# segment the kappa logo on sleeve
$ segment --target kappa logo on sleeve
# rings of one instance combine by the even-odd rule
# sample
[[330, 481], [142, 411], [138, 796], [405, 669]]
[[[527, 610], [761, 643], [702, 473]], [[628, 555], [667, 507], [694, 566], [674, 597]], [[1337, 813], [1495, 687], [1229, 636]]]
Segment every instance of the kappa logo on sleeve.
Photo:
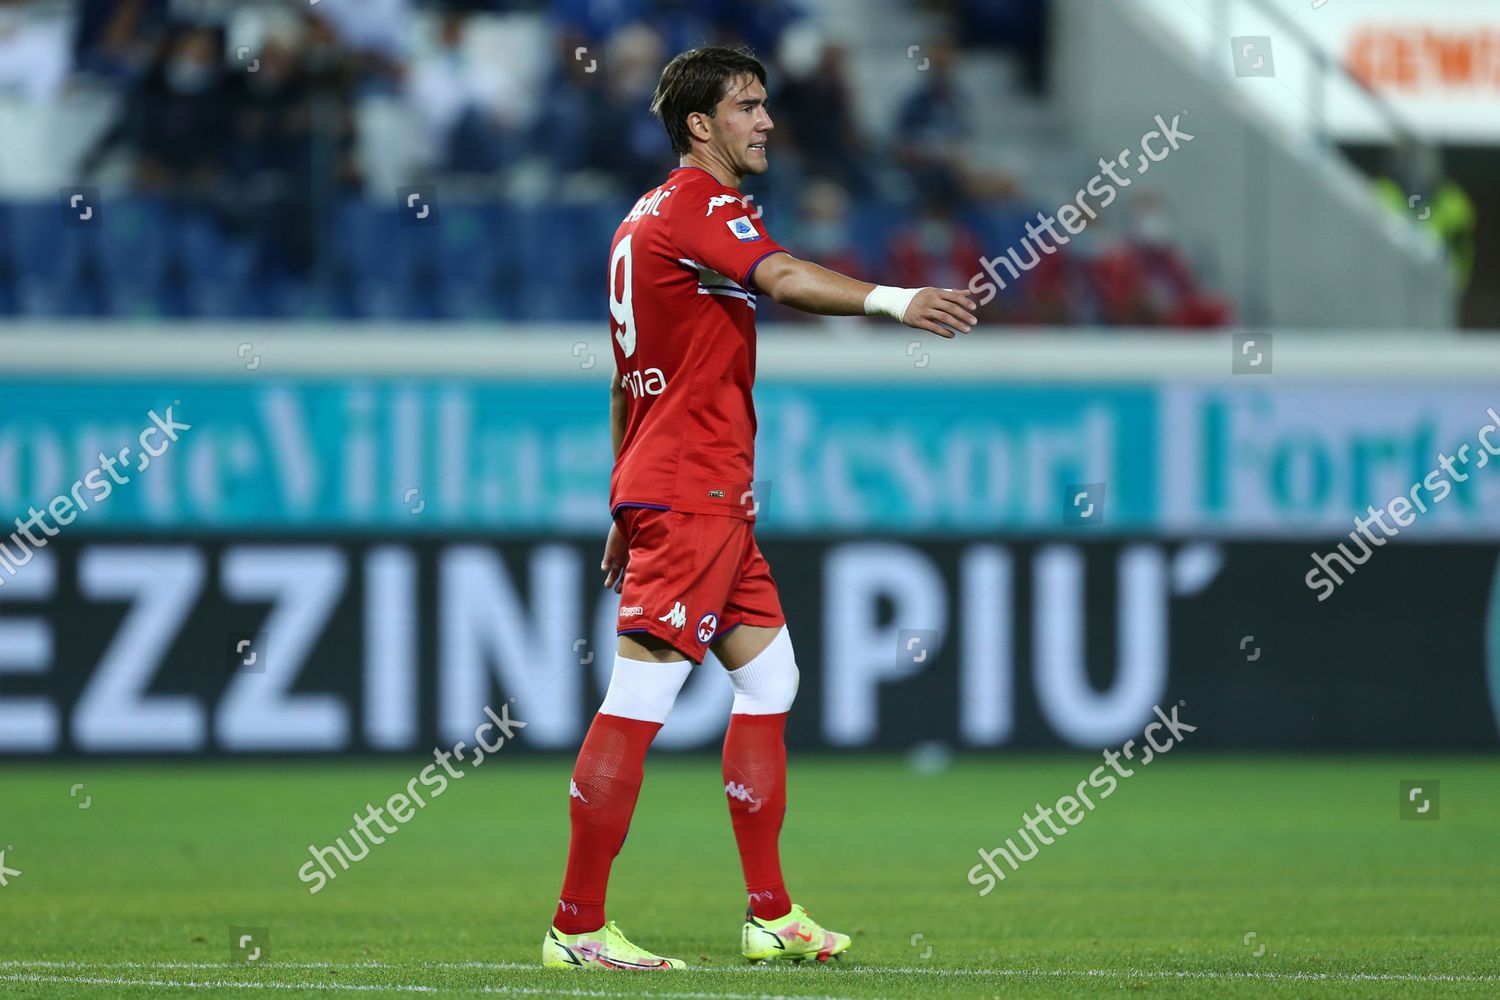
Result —
[[760, 240], [762, 236], [756, 229], [749, 216], [742, 216], [726, 223], [730, 230], [739, 241], [746, 242]]
[[711, 217], [714, 211], [718, 208], [727, 205], [735, 204], [744, 205], [745, 203], [742, 197], [726, 194], [712, 196], [708, 204], [708, 210], [705, 217]]

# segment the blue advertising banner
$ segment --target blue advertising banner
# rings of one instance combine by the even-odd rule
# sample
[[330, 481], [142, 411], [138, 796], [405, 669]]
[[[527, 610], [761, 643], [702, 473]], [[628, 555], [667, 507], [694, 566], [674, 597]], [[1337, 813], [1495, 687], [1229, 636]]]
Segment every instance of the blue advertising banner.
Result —
[[[85, 532], [136, 527], [165, 531], [211, 528], [253, 532], [340, 528], [422, 534], [461, 531], [519, 534], [601, 529], [606, 525], [610, 455], [606, 388], [573, 381], [424, 379], [241, 379], [216, 381], [47, 380], [0, 383], [0, 513], [13, 517], [75, 493], [75, 508], [99, 494], [89, 477], [112, 491], [77, 514], [69, 530]], [[757, 515], [763, 532], [868, 531], [911, 533], [1054, 530], [1063, 523], [1065, 495], [1073, 484], [1106, 484], [1089, 494], [1113, 529], [1150, 530], [1157, 521], [1157, 391], [1113, 386], [895, 386], [887, 384], [779, 382], [758, 387]], [[154, 457], [140, 439], [170, 409], [177, 439]]]
[[[759, 418], [755, 495], [762, 534], [1034, 535], [1078, 528], [1111, 535], [1335, 538], [1357, 530], [1356, 518], [1380, 517], [1388, 536], [1495, 539], [1500, 529], [1500, 395], [1479, 387], [1284, 384], [1267, 378], [1213, 383], [1018, 383], [907, 378], [855, 381], [765, 378], [757, 388]], [[605, 384], [575, 379], [269, 377], [243, 373], [236, 377], [150, 380], [75, 378], [0, 381], [0, 512], [5, 524], [61, 501], [54, 521], [80, 533], [129, 530], [255, 533], [342, 530], [428, 535], [463, 533], [521, 536], [604, 530], [611, 461]]]

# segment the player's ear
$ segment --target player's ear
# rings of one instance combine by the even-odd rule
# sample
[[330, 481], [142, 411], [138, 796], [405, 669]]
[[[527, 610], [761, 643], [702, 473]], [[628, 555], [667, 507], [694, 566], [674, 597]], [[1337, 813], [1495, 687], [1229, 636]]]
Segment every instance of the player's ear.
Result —
[[711, 134], [709, 123], [709, 115], [699, 112], [693, 112], [688, 115], [686, 122], [690, 135], [694, 138], [706, 142], [710, 140]]

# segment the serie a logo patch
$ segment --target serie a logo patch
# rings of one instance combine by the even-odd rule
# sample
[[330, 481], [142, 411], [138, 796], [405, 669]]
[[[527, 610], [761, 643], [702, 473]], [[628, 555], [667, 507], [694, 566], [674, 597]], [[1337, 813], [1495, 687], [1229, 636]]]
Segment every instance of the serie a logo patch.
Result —
[[746, 242], [763, 239], [754, 226], [749, 216], [741, 216], [726, 223], [730, 230], [739, 241]]

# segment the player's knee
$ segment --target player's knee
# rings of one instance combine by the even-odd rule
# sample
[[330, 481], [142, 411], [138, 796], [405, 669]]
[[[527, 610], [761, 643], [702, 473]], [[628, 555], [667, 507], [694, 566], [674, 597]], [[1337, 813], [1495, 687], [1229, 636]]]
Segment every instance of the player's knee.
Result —
[[599, 711], [603, 714], [661, 724], [666, 722], [678, 694], [690, 673], [692, 664], [686, 660], [660, 662], [636, 660], [617, 655], [606, 695]]
[[770, 715], [787, 712], [793, 703], [798, 689], [800, 677], [788, 631], [783, 627], [770, 644], [748, 663], [727, 673], [735, 692], [732, 712], [738, 714]]

